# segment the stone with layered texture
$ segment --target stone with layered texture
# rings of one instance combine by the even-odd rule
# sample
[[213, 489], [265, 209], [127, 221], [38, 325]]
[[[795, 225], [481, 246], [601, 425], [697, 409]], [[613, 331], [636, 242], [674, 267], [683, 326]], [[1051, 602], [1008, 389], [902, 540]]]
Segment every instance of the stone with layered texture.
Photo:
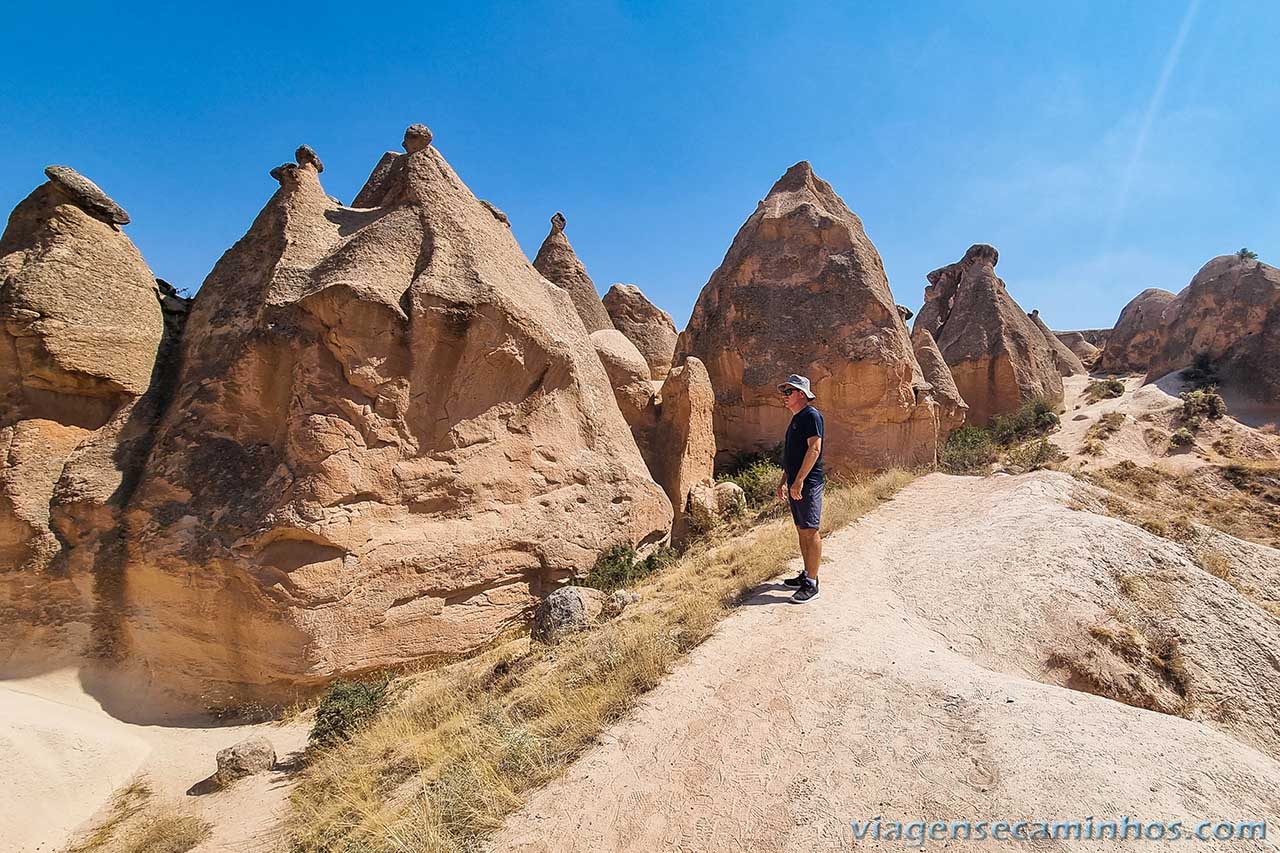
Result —
[[1063, 383], [1044, 333], [1010, 296], [1003, 281], [994, 272], [999, 253], [990, 245], [974, 244], [959, 262], [929, 272], [924, 304], [917, 316], [914, 328], [932, 334], [964, 401], [969, 405], [968, 422], [984, 426], [994, 415], [1014, 412], [1029, 399], [1042, 398], [1061, 411], [1063, 404]]
[[566, 221], [562, 213], [557, 212], [551, 219], [551, 229], [541, 246], [534, 260], [534, 268], [551, 282], [564, 289], [570, 296], [572, 303], [588, 332], [614, 328], [594, 283], [573, 248], [564, 232]]
[[110, 606], [111, 565], [95, 580], [97, 535], [108, 530], [118, 535], [118, 512], [133, 482], [155, 406], [146, 402], [166, 328], [157, 282], [135, 246], [119, 228], [129, 218], [97, 185], [65, 166], [47, 168], [49, 178], [15, 208], [0, 239], [0, 619], [6, 626], [0, 657], [10, 664], [56, 665], [55, 648], [75, 641], [74, 655], [86, 650], [79, 645], [98, 605]]
[[626, 421], [634, 429], [646, 422], [655, 392], [647, 364], [635, 345], [621, 332], [615, 329], [603, 329], [590, 333], [590, 339], [610, 381], [616, 401]]
[[880, 258], [857, 217], [826, 182], [815, 176], [808, 162], [798, 163], [785, 173], [738, 232], [723, 261], [699, 295], [689, 324], [678, 340], [676, 360], [693, 355], [705, 362], [716, 395], [715, 434], [721, 457], [768, 450], [780, 442], [790, 418], [775, 387], [789, 373], [809, 376], [826, 421], [825, 463], [832, 471], [857, 471], [897, 464], [931, 464], [945, 435], [940, 429], [938, 408], [920, 371], [904, 324], [895, 305]]
[[1058, 337], [1044, 322], [1040, 316], [1038, 309], [1034, 309], [1028, 316], [1041, 332], [1050, 351], [1057, 369], [1062, 377], [1085, 374], [1087, 370], [1078, 356], [1065, 344]]
[[1172, 292], [1156, 288], [1148, 288], [1140, 293], [1123, 308], [1098, 360], [1097, 369], [1110, 373], [1145, 372], [1155, 359], [1163, 345], [1163, 338], [1166, 322], [1165, 313], [1178, 298]]
[[526, 620], [535, 602], [566, 577], [590, 569], [600, 551], [619, 543], [643, 546], [666, 539], [672, 518], [668, 500], [649, 475], [615, 402], [608, 378], [567, 295], [534, 271], [507, 228], [467, 188], [422, 131], [405, 134], [408, 153], [382, 161], [360, 209], [338, 206], [326, 195], [311, 161], [280, 171], [281, 186], [240, 241], [222, 257], [201, 288], [184, 336], [181, 374], [129, 512], [131, 527], [125, 594], [131, 615], [124, 640], [162, 686], [213, 705], [285, 698], [339, 676], [461, 653]]
[[1262, 402], [1280, 402], [1280, 312], [1280, 269], [1254, 259], [1227, 254], [1207, 262], [1165, 311], [1161, 347], [1148, 367], [1147, 381], [1154, 381], [1174, 370], [1188, 366], [1199, 356], [1206, 356], [1218, 369], [1223, 382]]
[[685, 539], [689, 533], [687, 515], [690, 493], [698, 484], [710, 482], [713, 475], [717, 447], [713, 418], [715, 399], [712, 383], [705, 365], [697, 358], [691, 356], [669, 372], [650, 405], [645, 423], [637, 431], [641, 451], [655, 480], [665, 491], [674, 509], [673, 538], [678, 541]]
[[915, 329], [911, 336], [913, 350], [925, 379], [932, 388], [932, 395], [938, 404], [941, 430], [947, 434], [963, 425], [967, 415], [968, 407], [960, 394], [950, 370], [933, 337], [926, 329]]
[[1092, 367], [1097, 361], [1102, 351], [1099, 347], [1090, 342], [1081, 331], [1054, 332], [1058, 340], [1062, 342], [1081, 362], [1087, 368]]
[[614, 327], [627, 336], [642, 354], [650, 368], [652, 380], [662, 380], [671, 368], [678, 335], [674, 322], [671, 316], [648, 300], [638, 286], [616, 282], [604, 296], [603, 303]]

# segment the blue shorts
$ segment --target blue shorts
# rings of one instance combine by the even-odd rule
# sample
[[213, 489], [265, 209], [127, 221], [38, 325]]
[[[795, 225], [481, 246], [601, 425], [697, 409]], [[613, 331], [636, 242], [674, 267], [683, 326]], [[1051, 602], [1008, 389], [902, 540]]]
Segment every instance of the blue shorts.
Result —
[[801, 529], [815, 529], [819, 527], [822, 508], [824, 482], [819, 482], [815, 484], [805, 483], [802, 489], [802, 498], [798, 501], [791, 499], [788, 492], [788, 500], [795, 526]]

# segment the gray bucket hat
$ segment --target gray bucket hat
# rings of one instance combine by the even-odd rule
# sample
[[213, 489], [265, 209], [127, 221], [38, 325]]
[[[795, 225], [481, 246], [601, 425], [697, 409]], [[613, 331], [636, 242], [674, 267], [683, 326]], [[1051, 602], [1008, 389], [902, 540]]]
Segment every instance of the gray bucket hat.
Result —
[[793, 374], [788, 376], [786, 380], [777, 386], [779, 392], [788, 387], [794, 388], [800, 391], [810, 400], [815, 399], [815, 395], [811, 392], [809, 379], [803, 376]]

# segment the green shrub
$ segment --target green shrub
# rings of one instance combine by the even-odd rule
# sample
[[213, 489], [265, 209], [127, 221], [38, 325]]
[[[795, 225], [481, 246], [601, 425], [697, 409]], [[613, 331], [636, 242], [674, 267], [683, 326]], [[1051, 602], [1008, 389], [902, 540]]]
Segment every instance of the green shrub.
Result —
[[943, 470], [955, 474], [986, 474], [997, 457], [995, 445], [988, 430], [973, 426], [964, 426], [951, 433], [940, 456], [940, 463]]
[[1202, 417], [1212, 420], [1218, 420], [1228, 413], [1225, 402], [1212, 386], [1208, 388], [1185, 392], [1180, 395], [1183, 402], [1182, 415], [1185, 420], [1198, 422]]
[[1119, 398], [1124, 393], [1125, 387], [1123, 382], [1117, 379], [1112, 378], [1108, 379], [1091, 381], [1086, 389], [1086, 394], [1091, 403], [1103, 399]]
[[1236, 254], [1239, 259], [1246, 260], [1258, 259], [1258, 254], [1252, 251], [1246, 247], [1242, 247]]
[[1191, 446], [1195, 441], [1193, 433], [1185, 427], [1175, 431], [1171, 436], [1171, 441], [1173, 445], [1180, 446]]
[[607, 592], [632, 585], [638, 580], [656, 572], [670, 564], [676, 557], [675, 551], [667, 546], [659, 547], [640, 560], [634, 548], [628, 544], [617, 544], [601, 553], [591, 571], [583, 581], [583, 585], [591, 587]]
[[1052, 404], [1044, 398], [1037, 397], [1024, 402], [1017, 411], [1011, 414], [1004, 414], [993, 416], [990, 428], [993, 438], [997, 444], [1008, 445], [1028, 438], [1045, 434], [1059, 425], [1059, 419]]
[[780, 445], [775, 454], [751, 454], [740, 457], [728, 471], [716, 479], [720, 481], [732, 481], [743, 489], [747, 507], [754, 510], [769, 506], [776, 501], [776, 490], [783, 473], [780, 463]]
[[376, 682], [366, 682], [339, 680], [332, 683], [318, 704], [308, 742], [314, 746], [330, 746], [348, 739], [354, 731], [375, 717], [386, 704], [389, 684], [389, 677]]

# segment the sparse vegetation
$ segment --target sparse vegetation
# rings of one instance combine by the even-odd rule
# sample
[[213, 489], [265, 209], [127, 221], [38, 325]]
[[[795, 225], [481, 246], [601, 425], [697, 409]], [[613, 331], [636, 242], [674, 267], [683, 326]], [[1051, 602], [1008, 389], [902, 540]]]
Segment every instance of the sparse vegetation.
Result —
[[311, 746], [330, 746], [350, 738], [352, 734], [376, 715], [386, 705], [389, 680], [384, 679], [374, 682], [338, 680], [331, 684], [318, 703], [309, 739]]
[[975, 426], [964, 426], [951, 433], [940, 455], [940, 465], [944, 471], [954, 474], [987, 474], [998, 457], [997, 449], [989, 431]]
[[1258, 254], [1245, 247], [1243, 247], [1236, 252], [1237, 257], [1243, 260], [1254, 260], [1258, 258]]
[[1083, 451], [1091, 455], [1100, 455], [1105, 448], [1105, 442], [1121, 428], [1125, 421], [1125, 414], [1118, 412], [1110, 412], [1101, 416], [1086, 432]]
[[783, 447], [779, 444], [767, 453], [746, 454], [738, 457], [726, 472], [717, 477], [717, 481], [732, 481], [743, 489], [747, 508], [753, 511], [780, 509], [775, 493], [782, 476], [781, 460]]
[[1235, 462], [1222, 466], [1206, 465], [1194, 471], [1180, 474], [1157, 466], [1142, 466], [1127, 460], [1093, 472], [1078, 472], [1077, 476], [1110, 492], [1103, 502], [1109, 513], [1138, 524], [1159, 535], [1179, 539], [1194, 521], [1218, 529], [1237, 537], [1273, 547], [1280, 547], [1280, 461]]
[[1023, 440], [1044, 435], [1059, 426], [1059, 418], [1052, 404], [1044, 398], [1037, 397], [1024, 402], [1017, 411], [1011, 414], [1001, 414], [992, 418], [990, 429], [994, 441], [1001, 445], [1010, 445]]
[[1090, 382], [1085, 391], [1086, 398], [1091, 403], [1104, 399], [1118, 398], [1123, 395], [1125, 388], [1123, 381], [1113, 378], [1095, 380]]
[[640, 580], [662, 569], [674, 561], [677, 552], [668, 547], [658, 547], [643, 558], [638, 557], [636, 550], [630, 544], [619, 544], [608, 549], [600, 555], [591, 571], [583, 581], [583, 585], [607, 592], [633, 585]]
[[1046, 438], [1040, 438], [1009, 447], [1003, 452], [1002, 457], [1005, 468], [1012, 473], [1022, 473], [1042, 469], [1065, 458], [1064, 454]]
[[[676, 660], [709, 636], [716, 623], [754, 587], [780, 572], [797, 551], [789, 520], [775, 519], [750, 527], [747, 521], [727, 524], [693, 545], [666, 570], [640, 581], [642, 600], [623, 615], [558, 646], [531, 645], [525, 639], [506, 642], [477, 657], [405, 680], [397, 702], [333, 745], [317, 752], [292, 797], [292, 848], [298, 851], [400, 849], [423, 851], [479, 850], [482, 840], [534, 788], [557, 776], [642, 694], [658, 684]], [[827, 488], [823, 531], [847, 524], [899, 490], [914, 476], [899, 470]]]
[[1191, 431], [1186, 427], [1181, 427], [1173, 432], [1170, 437], [1171, 445], [1183, 447], [1194, 445], [1195, 438]]
[[1182, 401], [1182, 416], [1185, 423], [1189, 424], [1193, 422], [1198, 424], [1201, 418], [1206, 418], [1210, 420], [1218, 420], [1227, 414], [1227, 408], [1223, 399], [1216, 391], [1214, 387], [1210, 387], [1182, 393], [1180, 397]]
[[108, 814], [83, 840], [67, 848], [67, 853], [168, 853], [187, 853], [208, 837], [211, 827], [207, 822], [170, 806], [156, 806], [153, 801], [153, 791], [145, 780], [136, 780], [115, 794]]

